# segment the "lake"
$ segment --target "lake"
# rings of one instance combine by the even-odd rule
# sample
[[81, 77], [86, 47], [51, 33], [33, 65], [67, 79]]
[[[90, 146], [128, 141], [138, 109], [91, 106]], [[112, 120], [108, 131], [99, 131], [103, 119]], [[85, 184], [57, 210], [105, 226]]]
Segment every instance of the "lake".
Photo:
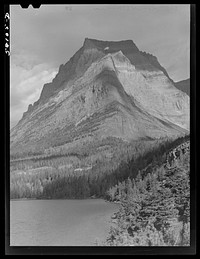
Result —
[[106, 202], [101, 199], [88, 199], [84, 200], [12, 200], [10, 203], [10, 245], [13, 246], [94, 246], [97, 239], [99, 243], [104, 240], [108, 234], [111, 224], [111, 216], [119, 209], [119, 204]]

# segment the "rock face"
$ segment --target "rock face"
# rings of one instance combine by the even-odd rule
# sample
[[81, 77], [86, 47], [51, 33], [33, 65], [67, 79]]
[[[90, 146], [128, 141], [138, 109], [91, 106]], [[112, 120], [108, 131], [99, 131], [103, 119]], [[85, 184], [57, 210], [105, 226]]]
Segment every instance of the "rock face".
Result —
[[95, 40], [86, 38], [83, 45], [65, 65], [61, 65], [58, 73], [51, 83], [45, 84], [41, 93], [39, 100], [29, 107], [27, 111], [17, 125], [11, 130], [11, 153], [20, 150], [47, 148], [53, 146], [59, 146], [80, 139], [89, 139], [104, 138], [110, 136], [117, 137], [127, 141], [153, 138], [172, 137], [189, 134], [189, 96], [185, 93], [177, 89], [165, 70], [154, 56], [140, 51], [132, 40], [120, 41], [116, 42]]
[[190, 79], [185, 79], [187, 80], [178, 81], [180, 82], [175, 82], [175, 86], [180, 90], [184, 92], [189, 96], [190, 96]]

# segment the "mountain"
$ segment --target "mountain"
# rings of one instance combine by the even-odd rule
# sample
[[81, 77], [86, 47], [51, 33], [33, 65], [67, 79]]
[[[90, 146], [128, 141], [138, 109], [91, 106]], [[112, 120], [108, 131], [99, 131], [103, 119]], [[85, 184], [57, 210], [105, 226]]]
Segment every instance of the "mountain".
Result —
[[163, 67], [159, 63], [155, 56], [139, 50], [132, 40], [118, 41], [103, 41], [86, 38], [83, 45], [66, 64], [60, 66], [58, 73], [51, 83], [45, 84], [43, 88], [39, 100], [33, 104], [30, 104], [19, 123], [11, 130], [10, 141], [11, 155], [25, 156], [45, 153], [52, 148], [68, 148], [68, 146], [78, 146], [87, 142], [101, 140], [110, 137], [114, 137], [126, 142], [144, 140], [166, 138], [175, 138], [189, 134], [189, 96], [178, 89]]
[[180, 90], [184, 92], [189, 96], [190, 96], [190, 79], [185, 79], [187, 80], [178, 81], [180, 82], [175, 82], [175, 86]]

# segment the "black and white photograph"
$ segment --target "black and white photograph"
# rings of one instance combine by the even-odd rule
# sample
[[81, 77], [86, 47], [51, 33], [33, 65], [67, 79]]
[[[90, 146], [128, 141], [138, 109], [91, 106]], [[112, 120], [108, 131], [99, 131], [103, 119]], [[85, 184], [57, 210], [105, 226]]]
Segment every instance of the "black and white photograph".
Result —
[[106, 4], [66, 4], [58, 5], [42, 4], [38, 9], [30, 5], [26, 9], [18, 5], [9, 5], [10, 46], [9, 50], [10, 70], [10, 112], [9, 147], [10, 151], [9, 186], [9, 204], [10, 212], [9, 223], [10, 247], [133, 247], [191, 247], [190, 131], [191, 54], [191, 4], [185, 4]]

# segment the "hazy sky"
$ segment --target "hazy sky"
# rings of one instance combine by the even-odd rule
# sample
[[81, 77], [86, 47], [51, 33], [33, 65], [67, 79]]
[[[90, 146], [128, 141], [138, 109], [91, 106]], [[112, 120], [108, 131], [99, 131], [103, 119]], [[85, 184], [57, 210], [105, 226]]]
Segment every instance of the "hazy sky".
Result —
[[70, 5], [43, 5], [38, 9], [34, 9], [30, 5], [28, 9], [23, 9], [18, 5], [11, 5], [10, 9], [11, 41], [11, 68], [10, 72], [11, 78], [11, 94], [10, 98], [11, 104], [11, 126], [14, 126], [26, 111], [29, 104], [34, 102], [38, 99], [44, 84], [51, 81], [56, 74], [60, 64], [65, 64], [70, 58], [83, 44], [85, 37], [103, 40], [112, 40], [114, 41], [132, 39], [140, 50], [148, 52], [156, 56], [161, 65], [165, 68], [170, 76], [175, 82], [189, 77], [190, 39], [190, 5]]

